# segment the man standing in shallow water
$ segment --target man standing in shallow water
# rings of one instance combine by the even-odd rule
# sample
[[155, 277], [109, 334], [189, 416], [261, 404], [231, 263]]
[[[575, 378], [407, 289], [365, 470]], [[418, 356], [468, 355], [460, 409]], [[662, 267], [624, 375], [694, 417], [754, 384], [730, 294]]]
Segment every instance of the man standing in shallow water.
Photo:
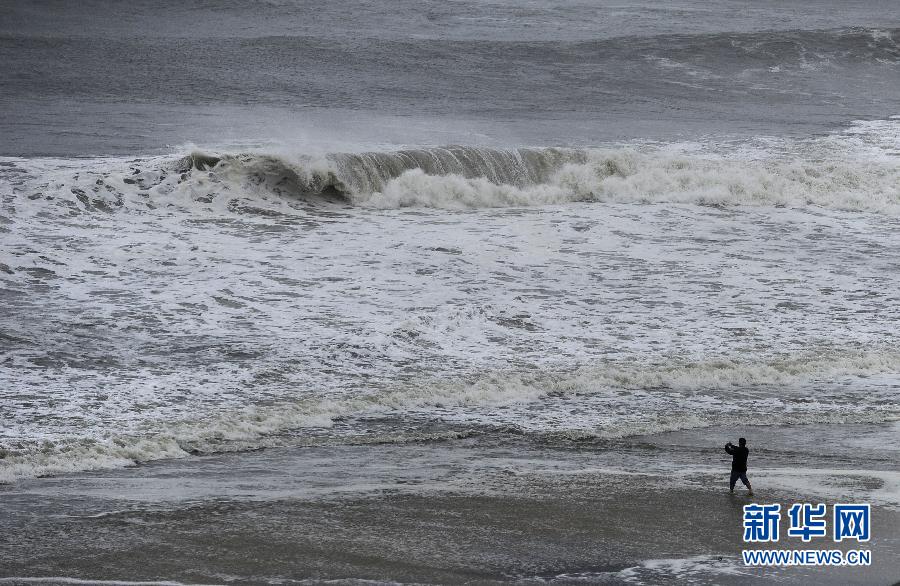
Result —
[[739, 478], [748, 489], [748, 495], [752, 497], [753, 493], [752, 488], [746, 476], [747, 466], [747, 461], [749, 454], [749, 450], [746, 446], [746, 438], [739, 438], [739, 446], [735, 446], [730, 442], [726, 443], [725, 447], [725, 451], [733, 456], [730, 480], [730, 490], [733, 493], [736, 482]]

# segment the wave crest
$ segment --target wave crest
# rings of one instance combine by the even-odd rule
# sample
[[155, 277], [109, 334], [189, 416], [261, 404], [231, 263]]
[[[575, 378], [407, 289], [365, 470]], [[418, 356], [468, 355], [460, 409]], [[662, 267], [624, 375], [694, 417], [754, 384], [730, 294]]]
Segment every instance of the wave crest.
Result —
[[897, 212], [900, 208], [900, 165], [893, 161], [839, 160], [747, 160], [622, 149], [526, 149], [506, 150], [463, 147], [371, 153], [333, 154], [320, 159], [302, 158], [292, 162], [280, 157], [253, 155], [226, 156], [216, 160], [206, 155], [192, 155], [194, 170], [200, 171], [213, 159], [218, 163], [207, 173], [217, 173], [247, 188], [254, 188], [309, 201], [325, 197], [336, 198], [353, 205], [382, 208], [427, 207], [452, 209], [541, 205], [582, 202], [653, 203], [662, 202], [725, 206], [736, 205], [817, 206], [840, 209]]
[[5, 180], [19, 196], [15, 213], [46, 212], [45, 200], [64, 214], [170, 207], [192, 213], [204, 209], [229, 214], [259, 213], [267, 216], [293, 213], [291, 208], [335, 204], [373, 208], [422, 207], [460, 209], [595, 202], [628, 203], [672, 203], [723, 206], [805, 206], [900, 214], [900, 116], [887, 120], [858, 122], [840, 133], [804, 140], [768, 139], [764, 137], [744, 142], [701, 144], [637, 145], [613, 148], [493, 148], [458, 146], [375, 152], [284, 155], [257, 153], [218, 153], [196, 151], [180, 158], [162, 157], [126, 161], [101, 159], [89, 163], [38, 159], [8, 161], [0, 170], [0, 185]]
[[247, 154], [217, 156], [197, 151], [180, 160], [176, 167], [181, 171], [193, 170], [202, 171], [213, 170], [233, 176], [251, 177], [274, 191], [280, 191], [299, 196], [338, 195], [354, 203], [365, 203], [384, 190], [395, 180], [411, 172], [430, 176], [459, 177], [466, 179], [482, 179], [491, 184], [521, 187], [546, 183], [566, 163], [585, 163], [587, 156], [586, 150], [552, 148], [530, 149], [499, 149], [459, 146], [437, 148], [410, 149], [384, 152], [332, 153], [318, 158], [303, 156], [293, 159], [269, 155]]

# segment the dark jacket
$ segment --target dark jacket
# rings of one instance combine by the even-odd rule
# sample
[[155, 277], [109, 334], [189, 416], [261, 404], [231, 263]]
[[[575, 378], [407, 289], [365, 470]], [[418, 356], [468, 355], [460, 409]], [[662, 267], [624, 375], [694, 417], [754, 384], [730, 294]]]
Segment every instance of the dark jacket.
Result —
[[747, 461], [749, 454], [749, 449], [745, 447], [730, 445], [725, 445], [725, 451], [733, 456], [732, 465], [732, 471], [741, 472], [746, 472], [747, 468]]

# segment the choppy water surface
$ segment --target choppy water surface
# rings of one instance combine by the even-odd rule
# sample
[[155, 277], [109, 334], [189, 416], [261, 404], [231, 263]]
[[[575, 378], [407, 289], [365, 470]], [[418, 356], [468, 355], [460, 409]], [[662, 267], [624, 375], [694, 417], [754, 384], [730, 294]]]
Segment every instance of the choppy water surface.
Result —
[[12, 3], [0, 26], [0, 155], [0, 480], [263, 446], [364, 437], [389, 441], [444, 432], [443, 424], [511, 429], [540, 437], [604, 438], [735, 423], [880, 423], [898, 418], [898, 218], [900, 214], [898, 21], [891, 4], [769, 3], [737, 10], [729, 3], [417, 3], [415, 9], [376, 2], [223, 4], [214, 10], [202, 3]]
[[[460, 149], [294, 159], [256, 155], [221, 160], [210, 155], [78, 161], [7, 159], [4, 164], [3, 286], [4, 384], [3, 478], [301, 441], [311, 435], [379, 435], [389, 442], [425, 433], [430, 421], [513, 426], [534, 434], [615, 437], [717, 424], [883, 422], [898, 417], [900, 355], [895, 346], [899, 290], [897, 168], [890, 148], [897, 121], [866, 124], [810, 142], [775, 143], [766, 151], [691, 145], [524, 153]], [[375, 416], [399, 421], [395, 432], [369, 429], [368, 419]], [[785, 158], [790, 149], [806, 158]]]
[[[338, 581], [580, 583], [887, 583], [894, 579], [900, 490], [896, 443], [900, 404], [900, 15], [893, 0], [694, 1], [305, 1], [36, 1], [3, 3], [0, 26], [0, 583], [272, 583]], [[727, 494], [725, 440], [748, 436], [757, 502], [871, 502], [876, 532], [869, 568], [747, 569], [739, 561], [742, 492]]]
[[690, 0], [661, 3], [644, 1], [554, 2], [489, 1], [421, 2], [226, 1], [213, 6], [198, 0], [125, 3], [95, 0], [73, 4], [41, 0], [9, 3], [0, 24], [0, 56], [3, 78], [0, 155], [18, 156], [136, 155], [170, 150], [181, 143], [245, 145], [287, 143], [335, 150], [377, 145], [595, 146], [606, 141], [640, 139], [693, 140], [700, 136], [804, 135], [827, 132], [856, 119], [882, 119], [897, 113], [900, 16], [892, 0], [756, 2], [751, 5]]

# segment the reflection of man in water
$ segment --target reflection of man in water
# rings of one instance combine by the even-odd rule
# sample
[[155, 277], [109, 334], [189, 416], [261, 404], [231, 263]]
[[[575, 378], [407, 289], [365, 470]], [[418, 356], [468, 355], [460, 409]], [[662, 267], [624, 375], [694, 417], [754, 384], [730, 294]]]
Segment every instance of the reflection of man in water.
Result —
[[735, 446], [730, 442], [726, 443], [725, 447], [725, 451], [733, 456], [730, 480], [730, 489], [732, 494], [736, 483], [739, 478], [748, 489], [748, 495], [753, 496], [752, 488], [746, 476], [747, 466], [747, 461], [749, 454], [749, 450], [746, 446], [746, 438], [739, 438], [739, 446]]

